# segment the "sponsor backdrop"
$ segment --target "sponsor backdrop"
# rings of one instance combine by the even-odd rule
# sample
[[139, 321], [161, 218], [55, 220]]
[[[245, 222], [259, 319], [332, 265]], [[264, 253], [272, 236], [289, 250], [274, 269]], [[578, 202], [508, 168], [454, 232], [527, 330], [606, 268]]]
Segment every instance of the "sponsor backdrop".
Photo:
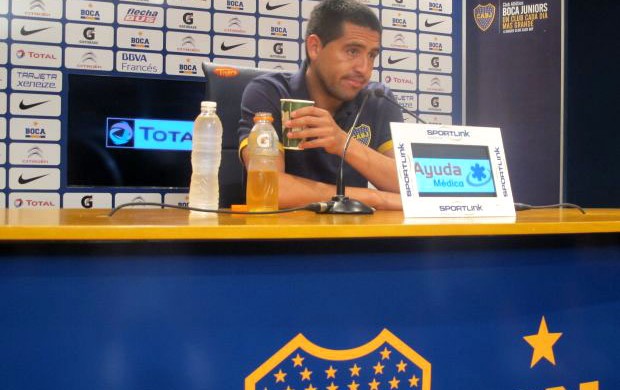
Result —
[[563, 0], [541, 1], [532, 0], [516, 1], [489, 1], [471, 0], [466, 2], [466, 38], [467, 44], [466, 67], [466, 122], [471, 125], [501, 127], [515, 201], [536, 204], [550, 204], [559, 202], [561, 187], [562, 113], [561, 109], [562, 95], [562, 26]]
[[[276, 0], [145, 0], [97, 1], [75, 0], [0, 0], [0, 207], [64, 207], [105, 208], [128, 201], [142, 200], [186, 203], [185, 188], [159, 189], [147, 188], [68, 187], [67, 141], [69, 132], [79, 132], [81, 128], [68, 126], [68, 78], [73, 74], [199, 81], [202, 76], [200, 66], [202, 61], [245, 66], [297, 70], [304, 59], [303, 38], [307, 18], [318, 1]], [[382, 39], [383, 53], [377, 60], [373, 79], [382, 81], [394, 90], [399, 101], [429, 122], [450, 124], [461, 122], [461, 5], [450, 0], [365, 0], [379, 16], [385, 29]]]

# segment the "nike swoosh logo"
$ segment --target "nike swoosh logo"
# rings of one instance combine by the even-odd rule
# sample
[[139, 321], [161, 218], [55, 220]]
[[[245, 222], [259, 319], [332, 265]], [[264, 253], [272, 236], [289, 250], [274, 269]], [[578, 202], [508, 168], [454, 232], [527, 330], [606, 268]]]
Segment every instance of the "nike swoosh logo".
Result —
[[242, 43], [228, 46], [227, 47], [223, 41], [221, 45], [221, 50], [226, 51], [233, 49], [246, 44], [247, 43]]
[[43, 175], [37, 176], [25, 179], [24, 179], [22, 175], [20, 175], [18, 179], [18, 183], [23, 185], [44, 177], [50, 174], [45, 174]]
[[430, 23], [429, 23], [427, 19], [425, 22], [425, 27], [429, 28], [444, 22], [443, 20], [441, 21]]
[[24, 104], [23, 100], [22, 100], [19, 105], [19, 108], [22, 110], [27, 110], [34, 107], [47, 103], [50, 100], [35, 103], [31, 104]]
[[20, 32], [22, 36], [27, 36], [43, 31], [50, 29], [52, 27], [43, 28], [32, 30], [26, 30], [25, 26], [22, 26]]
[[402, 61], [408, 58], [409, 57], [405, 57], [398, 59], [392, 59], [391, 56], [388, 59], [388, 63], [390, 64], [394, 64]]
[[269, 11], [274, 10], [288, 5], [291, 3], [286, 3], [277, 5], [273, 5], [273, 6], [268, 2], [266, 5], [266, 9]]

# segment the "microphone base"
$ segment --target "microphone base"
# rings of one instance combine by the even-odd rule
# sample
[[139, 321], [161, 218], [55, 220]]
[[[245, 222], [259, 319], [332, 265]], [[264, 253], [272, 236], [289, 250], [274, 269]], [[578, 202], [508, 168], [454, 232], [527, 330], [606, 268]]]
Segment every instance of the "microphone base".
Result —
[[368, 215], [374, 213], [374, 209], [360, 201], [341, 195], [335, 195], [332, 199], [328, 204], [328, 206], [325, 210], [320, 212], [322, 214], [364, 214]]

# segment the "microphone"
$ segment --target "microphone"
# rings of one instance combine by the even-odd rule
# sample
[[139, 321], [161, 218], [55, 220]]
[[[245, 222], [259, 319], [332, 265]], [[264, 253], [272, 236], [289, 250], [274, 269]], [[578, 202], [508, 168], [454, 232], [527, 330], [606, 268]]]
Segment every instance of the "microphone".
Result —
[[372, 90], [368, 89], [361, 92], [363, 95], [363, 99], [348, 133], [342, 153], [339, 168], [339, 174], [336, 185], [337, 194], [332, 197], [331, 201], [325, 203], [317, 213], [326, 214], [374, 214], [373, 208], [358, 200], [345, 196], [344, 174], [343, 173], [346, 154], [352, 137], [353, 131], [358, 122], [360, 116], [370, 95], [375, 94], [377, 90]]
[[383, 98], [392, 104], [395, 105], [408, 114], [414, 117], [415, 119], [424, 124], [428, 124], [424, 120], [420, 119], [420, 117], [413, 112], [402, 105], [385, 94], [385, 91], [382, 89], [374, 89], [373, 92], [375, 96], [379, 98]]

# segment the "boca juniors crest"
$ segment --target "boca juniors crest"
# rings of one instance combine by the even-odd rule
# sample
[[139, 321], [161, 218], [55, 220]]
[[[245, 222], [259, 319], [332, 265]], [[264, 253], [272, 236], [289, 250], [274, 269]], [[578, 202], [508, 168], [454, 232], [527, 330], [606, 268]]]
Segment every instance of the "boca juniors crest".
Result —
[[384, 329], [379, 335], [365, 345], [347, 350], [333, 350], [324, 348], [313, 343], [300, 334], [295, 337], [245, 379], [245, 390], [313, 390], [324, 389], [331, 390], [342, 389], [357, 390], [368, 389], [372, 390], [401, 388], [427, 390], [431, 390], [431, 364], [388, 330]]
[[490, 3], [489, 4], [483, 5], [480, 4], [475, 7], [473, 11], [474, 16], [474, 20], [479, 29], [483, 31], [487, 31], [491, 26], [495, 18], [496, 10], [496, 6]]
[[369, 125], [365, 124], [361, 124], [353, 129], [352, 132], [353, 130], [352, 138], [356, 139], [358, 141], [366, 146], [369, 146], [371, 141], [372, 135], [371, 129]]

